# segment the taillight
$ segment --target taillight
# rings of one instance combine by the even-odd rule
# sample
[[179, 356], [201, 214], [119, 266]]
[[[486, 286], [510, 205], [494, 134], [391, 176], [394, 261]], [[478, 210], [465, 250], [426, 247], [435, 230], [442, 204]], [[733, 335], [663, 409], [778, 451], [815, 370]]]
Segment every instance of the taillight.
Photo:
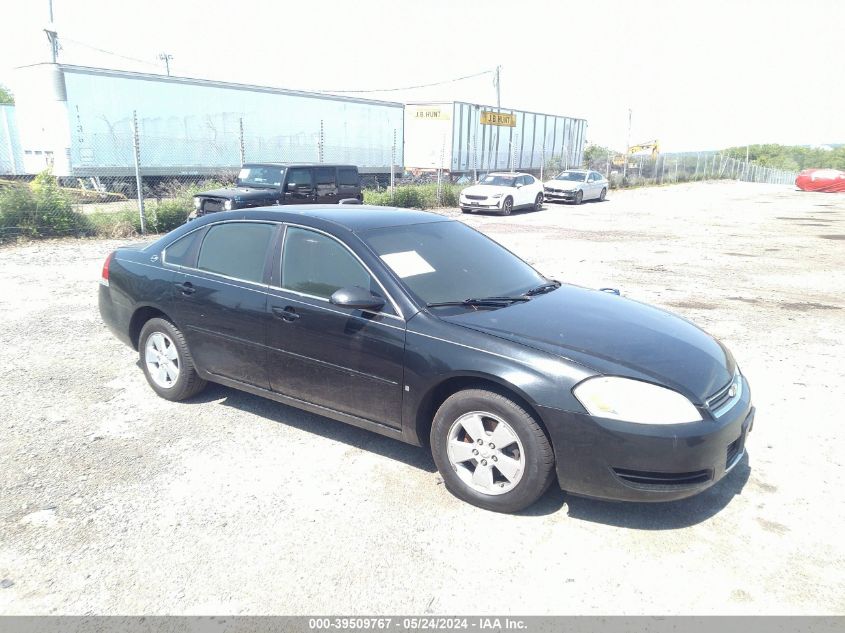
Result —
[[109, 285], [109, 268], [114, 254], [112, 251], [107, 257], [103, 264], [100, 282], [102, 285], [107, 286]]

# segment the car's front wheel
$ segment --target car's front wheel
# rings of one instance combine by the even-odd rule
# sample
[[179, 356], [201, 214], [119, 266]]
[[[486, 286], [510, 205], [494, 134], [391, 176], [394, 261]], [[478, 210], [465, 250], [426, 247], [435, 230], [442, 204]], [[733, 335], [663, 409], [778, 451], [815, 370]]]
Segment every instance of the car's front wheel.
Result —
[[510, 215], [512, 211], [513, 207], [513, 199], [509, 196], [505, 198], [502, 204], [501, 215], [506, 216]]
[[435, 415], [431, 431], [431, 444], [433, 457], [448, 490], [458, 497], [474, 505], [497, 512], [517, 512], [531, 505], [545, 492], [553, 478], [554, 455], [548, 439], [538, 421], [521, 405], [514, 400], [498, 392], [485, 389], [469, 389], [452, 395], [444, 401]]
[[600, 203], [601, 202], [605, 201], [607, 192], [607, 189], [605, 188], [604, 187], [601, 191], [599, 198]]
[[534, 208], [535, 211], [541, 211], [543, 206], [544, 198], [542, 193], [538, 193], [535, 199]]
[[574, 203], [575, 205], [579, 205], [582, 203], [583, 199], [583, 190], [578, 190], [576, 194], [574, 199]]
[[146, 322], [140, 333], [139, 342], [139, 350], [142, 367], [149, 384], [158, 395], [172, 401], [180, 401], [191, 397], [203, 389], [207, 384], [197, 373], [191, 356], [183, 336], [173, 323], [161, 318], [153, 318]]

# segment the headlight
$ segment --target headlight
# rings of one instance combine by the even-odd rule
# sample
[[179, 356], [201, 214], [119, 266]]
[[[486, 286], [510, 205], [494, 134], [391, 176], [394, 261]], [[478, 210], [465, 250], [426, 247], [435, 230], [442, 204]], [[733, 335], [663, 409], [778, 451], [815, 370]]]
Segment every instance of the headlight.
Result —
[[697, 409], [688, 399], [679, 393], [669, 389], [637, 380], [611, 376], [603, 376], [588, 379], [576, 386], [572, 392], [590, 414], [594, 416], [635, 423], [650, 424], [675, 424], [701, 421], [702, 419]]
[[502, 197], [504, 195], [501, 193], [497, 193], [499, 194], [495, 194], [489, 197], [493, 198], [491, 199], [498, 199]]
[[224, 209], [227, 210], [231, 210], [233, 206], [233, 204], [232, 200], [226, 200], [224, 204]]
[[197, 197], [193, 197], [194, 208], [198, 210], [201, 208], [201, 199]]

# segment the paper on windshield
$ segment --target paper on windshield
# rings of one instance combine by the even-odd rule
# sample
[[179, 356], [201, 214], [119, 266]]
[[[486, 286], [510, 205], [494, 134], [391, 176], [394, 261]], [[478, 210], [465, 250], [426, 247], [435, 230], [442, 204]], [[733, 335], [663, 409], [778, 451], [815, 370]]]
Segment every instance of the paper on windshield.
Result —
[[406, 251], [404, 252], [391, 253], [382, 255], [381, 258], [400, 278], [404, 278], [429, 273], [436, 271], [426, 260], [415, 251]]

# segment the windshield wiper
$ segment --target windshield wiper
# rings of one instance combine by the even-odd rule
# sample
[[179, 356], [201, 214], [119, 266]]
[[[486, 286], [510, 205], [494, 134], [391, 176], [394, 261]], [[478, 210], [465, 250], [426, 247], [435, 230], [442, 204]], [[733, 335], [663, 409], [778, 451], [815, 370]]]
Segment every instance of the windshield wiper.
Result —
[[496, 296], [480, 298], [471, 298], [460, 301], [449, 301], [428, 303], [426, 307], [467, 306], [473, 307], [476, 306], [506, 306], [516, 302], [524, 302], [530, 300], [530, 296], [524, 295], [518, 295], [516, 296]]
[[542, 284], [538, 286], [527, 291], [524, 296], [530, 297], [548, 292], [556, 289], [560, 287], [561, 283], [556, 280], [551, 280], [550, 282]]

